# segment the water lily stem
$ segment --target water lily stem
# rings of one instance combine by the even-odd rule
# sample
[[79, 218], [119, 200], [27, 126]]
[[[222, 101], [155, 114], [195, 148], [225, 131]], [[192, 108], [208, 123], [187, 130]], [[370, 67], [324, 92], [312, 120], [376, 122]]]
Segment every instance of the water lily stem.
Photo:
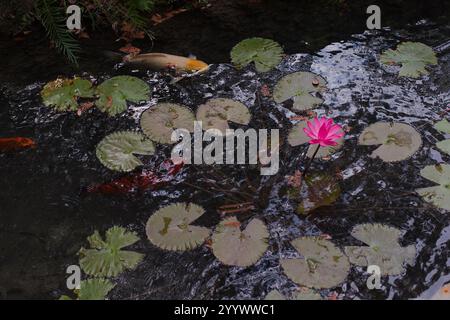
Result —
[[312, 162], [317, 154], [320, 148], [320, 144], [318, 144], [316, 149], [314, 153], [307, 164], [302, 174], [302, 181], [304, 180], [309, 169], [312, 163]]

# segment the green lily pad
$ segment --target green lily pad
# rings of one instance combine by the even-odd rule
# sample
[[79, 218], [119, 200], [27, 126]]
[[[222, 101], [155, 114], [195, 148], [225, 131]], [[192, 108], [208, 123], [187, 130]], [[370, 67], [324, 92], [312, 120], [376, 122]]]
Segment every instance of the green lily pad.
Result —
[[195, 204], [177, 203], [160, 209], [149, 218], [146, 227], [147, 238], [155, 245], [162, 249], [176, 251], [183, 251], [193, 249], [201, 245], [210, 234], [210, 230], [208, 228], [190, 225], [197, 219], [204, 214], [203, 208]]
[[184, 106], [168, 103], [160, 103], [148, 109], [142, 114], [140, 122], [143, 132], [151, 139], [159, 143], [166, 144], [173, 144], [177, 142], [171, 140], [172, 134], [175, 129], [185, 129], [190, 132], [194, 132], [194, 125], [195, 117], [191, 110]]
[[363, 224], [355, 226], [352, 231], [351, 235], [369, 246], [351, 246], [345, 247], [345, 253], [349, 258], [350, 262], [359, 266], [377, 265], [380, 269], [382, 275], [397, 275], [403, 272], [405, 263], [412, 265], [416, 254], [415, 246], [401, 247], [399, 243], [399, 239], [402, 233], [400, 230], [384, 225], [378, 224]]
[[422, 43], [416, 42], [406, 42], [399, 44], [396, 50], [389, 49], [380, 56], [380, 61], [385, 64], [400, 64], [401, 68], [399, 74], [401, 76], [416, 78], [420, 77], [423, 74], [428, 74], [428, 71], [424, 68], [428, 65], [435, 65], [438, 63], [436, 55], [432, 48]]
[[108, 113], [111, 117], [127, 110], [127, 101], [138, 103], [138, 102], [148, 100], [150, 95], [150, 88], [146, 82], [138, 78], [130, 76], [116, 76], [105, 81], [98, 86], [96, 90], [96, 93], [99, 97], [95, 105], [102, 111]]
[[440, 141], [436, 143], [436, 146], [442, 151], [450, 155], [450, 139], [448, 139], [446, 140]]
[[450, 211], [450, 165], [446, 164], [440, 164], [434, 165], [427, 166], [421, 170], [420, 175], [425, 178], [440, 185], [431, 187], [418, 189], [416, 191], [425, 201], [431, 203], [440, 208]]
[[435, 124], [434, 127], [437, 130], [447, 134], [450, 134], [450, 123], [445, 119], [443, 119]]
[[[288, 139], [289, 144], [294, 147], [300, 145], [305, 144], [309, 142], [311, 138], [307, 136], [303, 130], [307, 125], [307, 121], [301, 121], [293, 126], [289, 132]], [[316, 158], [324, 158], [329, 156], [338, 151], [342, 147], [344, 142], [344, 138], [342, 137], [336, 140], [337, 144], [336, 146], [320, 147], [320, 148], [316, 155]], [[318, 145], [310, 145], [307, 152], [307, 156], [310, 158], [312, 157]]]
[[266, 72], [277, 66], [281, 62], [282, 58], [283, 50], [279, 44], [273, 40], [261, 38], [249, 38], [238, 43], [231, 51], [231, 59], [233, 64], [240, 68], [246, 66], [252, 62], [254, 62], [257, 72]]
[[326, 288], [331, 288], [336, 286], [343, 282], [346, 278], [350, 269], [350, 265], [346, 256], [330, 241], [317, 237], [301, 237], [292, 241], [292, 246], [304, 257], [301, 259], [281, 259], [281, 265], [286, 275], [296, 283], [307, 287], [319, 289]]
[[92, 98], [94, 95], [94, 91], [91, 82], [87, 80], [76, 78], [72, 79], [58, 79], [46, 84], [41, 92], [41, 96], [45, 105], [53, 107], [58, 111], [76, 111], [78, 108], [78, 98], [82, 97], [85, 98]]
[[359, 137], [358, 142], [361, 145], [382, 145], [373, 151], [371, 155], [372, 158], [378, 157], [384, 161], [389, 162], [395, 162], [404, 160], [412, 156], [422, 146], [422, 140], [420, 135], [414, 128], [407, 124], [399, 123], [378, 122], [371, 125], [364, 130]]
[[263, 222], [258, 219], [254, 219], [249, 222], [246, 228], [242, 232], [241, 230], [239, 221], [233, 216], [222, 221], [217, 227], [212, 237], [212, 247], [213, 253], [220, 261], [226, 265], [234, 266], [247, 267], [256, 263], [261, 257], [267, 249], [268, 245], [268, 240], [269, 234], [267, 228]]
[[97, 145], [96, 152], [97, 157], [102, 164], [108, 168], [115, 171], [129, 172], [133, 170], [138, 166], [144, 165], [134, 154], [145, 155], [150, 155], [154, 153], [155, 149], [153, 142], [147, 139], [140, 133], [128, 131], [121, 131], [119, 132], [115, 132], [107, 136]]
[[251, 115], [247, 107], [240, 102], [225, 98], [209, 99], [205, 104], [199, 106], [197, 110], [196, 117], [198, 121], [202, 121], [202, 126], [204, 130], [213, 129], [221, 130], [222, 135], [226, 135], [226, 129], [229, 129], [228, 121], [245, 125], [250, 122]]
[[290, 99], [293, 99], [293, 109], [297, 111], [305, 111], [313, 108], [323, 102], [323, 99], [315, 96], [313, 94], [324, 90], [327, 84], [326, 80], [320, 76], [310, 72], [296, 72], [285, 76], [279, 80], [274, 89], [273, 96], [275, 103], [282, 103]]
[[298, 188], [292, 188], [289, 193], [289, 197], [300, 202], [297, 208], [298, 214], [307, 215], [319, 207], [328, 206], [334, 203], [339, 198], [341, 191], [339, 184], [336, 178], [330, 175], [319, 173], [312, 173], [307, 175], [304, 181], [301, 185], [301, 190]]
[[266, 295], [265, 300], [286, 300], [285, 296], [281, 294], [278, 290], [272, 290]]
[[[90, 279], [84, 280], [80, 282], [80, 289], [74, 291], [77, 293], [78, 299], [76, 300], [105, 300], [106, 296], [115, 286], [111, 281], [106, 279], [100, 278], [94, 278]], [[73, 300], [68, 296], [64, 295], [59, 298], [59, 300]]]
[[129, 232], [124, 228], [115, 226], [106, 231], [106, 240], [103, 240], [98, 231], [95, 231], [93, 235], [89, 236], [88, 239], [91, 249], [81, 248], [79, 252], [80, 258], [80, 266], [86, 274], [92, 275], [98, 277], [112, 277], [116, 276], [123, 271], [127, 269], [134, 269], [142, 260], [144, 255], [136, 252], [121, 250], [123, 248], [131, 245], [139, 240], [135, 232]]
[[[297, 292], [292, 295], [292, 299], [290, 300], [323, 300], [323, 299], [320, 294], [309, 288], [303, 287]], [[265, 300], [287, 300], [285, 296], [281, 294], [278, 290], [272, 290], [266, 295]]]

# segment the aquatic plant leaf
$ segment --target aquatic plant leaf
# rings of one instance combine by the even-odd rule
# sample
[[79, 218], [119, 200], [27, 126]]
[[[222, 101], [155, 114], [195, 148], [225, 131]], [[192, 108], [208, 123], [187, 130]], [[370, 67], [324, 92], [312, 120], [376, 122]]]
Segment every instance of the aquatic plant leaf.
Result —
[[199, 106], [197, 110], [196, 117], [198, 121], [202, 121], [202, 126], [204, 130], [213, 129], [221, 130], [223, 136], [226, 134], [226, 129], [229, 129], [228, 121], [245, 125], [250, 122], [251, 115], [247, 107], [240, 102], [224, 98], [209, 99], [205, 104]]
[[380, 61], [385, 64], [400, 64], [401, 68], [399, 74], [401, 76], [416, 78], [420, 77], [423, 74], [428, 74], [428, 71], [424, 68], [428, 65], [437, 65], [437, 58], [432, 48], [420, 42], [405, 42], [398, 45], [396, 50], [389, 49], [380, 56]]
[[436, 123], [435, 122], [434, 128], [437, 130], [447, 134], [450, 134], [450, 123], [445, 119], [444, 119], [440, 121]]
[[143, 131], [150, 139], [162, 144], [173, 144], [177, 142], [171, 140], [172, 134], [175, 129], [185, 129], [190, 132], [194, 132], [194, 125], [195, 117], [191, 110], [184, 106], [168, 103], [160, 103], [146, 110], [141, 117], [140, 124]]
[[320, 294], [309, 288], [302, 288], [299, 292], [294, 294], [292, 299], [295, 300], [323, 300], [322, 296]]
[[127, 101], [136, 103], [141, 101], [148, 100], [150, 95], [150, 88], [146, 82], [138, 78], [130, 76], [116, 76], [105, 81], [97, 87], [96, 92], [99, 98], [96, 102], [96, 106], [102, 111], [108, 113], [111, 117], [127, 110]]
[[339, 198], [341, 191], [339, 184], [336, 178], [330, 175], [320, 173], [316, 174], [312, 173], [307, 175], [304, 182], [301, 186], [301, 190], [294, 188], [295, 192], [290, 192], [290, 196], [300, 201], [296, 211], [300, 214], [305, 215], [318, 208], [323, 206], [327, 206], [332, 204]]
[[[289, 144], [294, 147], [299, 145], [308, 143], [310, 139], [303, 130], [306, 126], [306, 121], [301, 121], [293, 126], [289, 132], [288, 139]], [[336, 140], [337, 144], [336, 146], [321, 147], [317, 153], [316, 158], [324, 158], [329, 156], [338, 151], [342, 147], [344, 142], [344, 138], [342, 137]], [[311, 158], [315, 151], [318, 145], [310, 145], [307, 152], [307, 157]]]
[[302, 259], [281, 259], [281, 265], [286, 275], [296, 283], [307, 287], [319, 289], [326, 288], [331, 288], [336, 286], [345, 280], [350, 269], [350, 265], [346, 256], [331, 242], [319, 237], [300, 237], [291, 242], [294, 247], [303, 257]]
[[254, 62], [257, 72], [266, 72], [277, 66], [281, 62], [282, 58], [283, 50], [279, 44], [273, 40], [261, 38], [249, 38], [238, 43], [231, 51], [231, 59], [233, 64], [240, 68], [246, 66], [252, 62]]
[[413, 264], [416, 252], [414, 244], [407, 247], [401, 247], [399, 242], [402, 232], [395, 228], [380, 224], [362, 224], [354, 227], [351, 233], [353, 237], [367, 244], [369, 246], [351, 246], [345, 247], [345, 253], [349, 258], [350, 262], [359, 266], [363, 266], [376, 265], [380, 267], [381, 274], [386, 275], [396, 275], [401, 274], [404, 270], [404, 264]]
[[78, 300], [104, 300], [106, 296], [115, 286], [111, 281], [107, 279], [97, 278], [90, 279], [84, 280], [80, 282], [80, 289], [78, 293]]
[[97, 157], [104, 166], [112, 170], [117, 171], [128, 172], [133, 170], [137, 167], [144, 164], [134, 154], [145, 155], [151, 155], [154, 153], [155, 149], [153, 142], [147, 139], [140, 133], [128, 131], [121, 131], [119, 132], [115, 132], [107, 136], [97, 145], [96, 152]]
[[144, 255], [136, 252], [121, 250], [123, 248], [131, 245], [139, 240], [136, 233], [127, 231], [125, 228], [115, 226], [106, 231], [106, 238], [104, 241], [97, 230], [93, 235], [89, 236], [88, 239], [91, 249], [81, 248], [79, 252], [80, 258], [80, 265], [85, 273], [98, 277], [111, 277], [116, 276], [123, 271], [127, 269], [134, 269], [141, 261]]
[[76, 78], [72, 79], [57, 79], [46, 84], [41, 91], [41, 95], [43, 102], [46, 106], [54, 107], [58, 111], [76, 111], [78, 108], [78, 98], [82, 97], [85, 98], [90, 98], [94, 96], [94, 91], [92, 87], [92, 83], [88, 80]]
[[440, 141], [436, 143], [436, 146], [442, 151], [450, 155], [450, 139], [448, 139], [446, 140]]
[[222, 221], [217, 227], [212, 236], [212, 246], [213, 253], [220, 261], [226, 265], [234, 266], [247, 267], [256, 263], [267, 250], [269, 233], [264, 223], [258, 219], [254, 219], [250, 221], [245, 229], [241, 231], [240, 224], [238, 220], [233, 216]]
[[265, 300], [286, 300], [285, 296], [281, 294], [278, 290], [272, 290], [266, 295]]
[[313, 94], [324, 90], [327, 84], [326, 80], [320, 76], [310, 72], [296, 72], [285, 76], [279, 80], [274, 89], [273, 96], [275, 103], [282, 103], [290, 99], [293, 99], [293, 109], [297, 111], [305, 111], [313, 108], [324, 101], [320, 98], [313, 95]]
[[440, 208], [450, 211], [450, 165], [446, 164], [440, 164], [436, 165], [431, 165], [427, 166], [421, 170], [420, 175], [425, 178], [440, 185], [431, 187], [418, 189], [416, 191], [425, 201], [431, 203]]
[[391, 162], [402, 161], [412, 156], [422, 145], [422, 139], [419, 133], [414, 128], [407, 124], [399, 123], [378, 122], [371, 125], [364, 130], [359, 137], [358, 144], [363, 145], [382, 145], [374, 150], [371, 155], [372, 158], [378, 157], [384, 161]]
[[203, 208], [195, 204], [177, 203], [162, 208], [153, 214], [148, 220], [146, 226], [146, 231], [148, 239], [155, 245], [162, 249], [176, 251], [183, 251], [193, 249], [201, 245], [210, 234], [210, 230], [208, 228], [190, 225], [197, 219], [204, 214]]

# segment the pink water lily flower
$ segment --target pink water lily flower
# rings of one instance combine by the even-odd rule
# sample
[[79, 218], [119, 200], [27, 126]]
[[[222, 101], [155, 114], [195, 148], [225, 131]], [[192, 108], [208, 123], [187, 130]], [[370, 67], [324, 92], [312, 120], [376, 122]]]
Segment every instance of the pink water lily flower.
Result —
[[315, 117], [312, 121], [307, 121], [307, 128], [304, 128], [303, 130], [307, 136], [312, 139], [308, 142], [311, 144], [318, 144], [323, 147], [330, 146], [337, 146], [337, 140], [344, 136], [344, 133], [342, 127], [334, 123], [333, 119], [328, 119], [324, 117], [320, 118]]

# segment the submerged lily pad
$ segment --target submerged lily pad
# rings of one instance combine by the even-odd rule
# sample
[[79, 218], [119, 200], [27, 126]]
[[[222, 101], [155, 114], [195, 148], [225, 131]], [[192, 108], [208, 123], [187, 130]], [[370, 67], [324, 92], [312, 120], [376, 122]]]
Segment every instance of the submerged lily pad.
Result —
[[245, 267], [252, 265], [258, 261], [267, 249], [268, 245], [268, 240], [269, 234], [267, 228], [263, 222], [258, 219], [254, 219], [249, 222], [246, 228], [242, 232], [241, 230], [239, 221], [233, 216], [222, 221], [217, 227], [212, 237], [212, 246], [213, 254], [223, 263], [227, 265]]
[[296, 72], [285, 76], [279, 80], [274, 89], [273, 96], [275, 103], [282, 103], [290, 99], [293, 99], [293, 109], [297, 111], [305, 111], [313, 108], [323, 102], [323, 99], [312, 95], [325, 89], [327, 83], [325, 79], [320, 76], [310, 72]]
[[78, 98], [82, 97], [85, 98], [90, 98], [94, 96], [94, 92], [91, 82], [87, 80], [76, 78], [72, 79], [58, 79], [46, 84], [41, 92], [41, 96], [45, 105], [53, 107], [59, 111], [76, 111], [78, 108]]
[[259, 72], [267, 72], [279, 64], [282, 59], [283, 50], [279, 44], [273, 40], [261, 38], [249, 38], [238, 43], [231, 51], [231, 55], [232, 63], [238, 67], [244, 67], [254, 61], [256, 69]]
[[427, 166], [421, 170], [420, 175], [425, 178], [440, 185], [431, 187], [418, 189], [415, 191], [426, 201], [433, 204], [438, 207], [450, 211], [450, 165], [446, 164], [440, 164], [434, 165]]
[[[302, 121], [293, 126], [293, 128], [289, 131], [288, 140], [289, 144], [294, 147], [299, 145], [308, 143], [311, 138], [307, 136], [303, 130], [307, 125], [307, 121]], [[327, 157], [336, 152], [342, 147], [344, 142], [344, 138], [342, 137], [336, 140], [337, 144], [336, 146], [320, 147], [320, 148], [316, 155], [316, 158], [323, 158]], [[310, 158], [312, 157], [318, 145], [310, 145], [307, 152], [307, 156]]]
[[[84, 280], [80, 282], [80, 289], [74, 291], [77, 293], [78, 299], [76, 300], [105, 300], [106, 296], [115, 286], [111, 281], [106, 279], [100, 278], [94, 278], [90, 279]], [[73, 300], [69, 296], [64, 295], [59, 298], [59, 300]]]
[[225, 130], [229, 128], [228, 121], [245, 125], [250, 122], [251, 115], [247, 107], [240, 102], [224, 98], [209, 99], [206, 103], [198, 107], [196, 116], [198, 121], [202, 121], [203, 130], [213, 129], [217, 129], [221, 131], [223, 135], [227, 134]]
[[107, 136], [97, 145], [96, 152], [97, 157], [102, 164], [111, 170], [127, 172], [130, 171], [143, 164], [134, 154], [145, 155], [150, 155], [154, 153], [155, 149], [153, 142], [147, 139], [140, 133], [128, 131], [122, 131], [113, 133]]
[[352, 232], [352, 236], [369, 246], [351, 246], [345, 247], [345, 252], [351, 263], [361, 266], [378, 265], [382, 275], [397, 275], [403, 272], [405, 263], [412, 265], [416, 254], [415, 246], [401, 247], [399, 243], [399, 239], [402, 233], [400, 230], [384, 225], [378, 224], [363, 224], [355, 226]]
[[208, 228], [190, 225], [197, 219], [204, 214], [203, 208], [195, 204], [177, 203], [165, 207], [154, 213], [148, 220], [146, 227], [147, 238], [155, 245], [165, 250], [180, 251], [191, 250], [201, 245], [209, 235], [210, 231]]
[[136, 267], [138, 263], [142, 260], [144, 255], [136, 252], [121, 250], [123, 248], [131, 245], [139, 240], [135, 232], [129, 232], [124, 228], [115, 226], [106, 231], [106, 238], [104, 241], [97, 230], [93, 235], [89, 236], [88, 239], [91, 249], [81, 248], [79, 252], [80, 258], [80, 265], [85, 273], [98, 277], [109, 277], [116, 276], [123, 271], [127, 269], [132, 269]]
[[346, 256], [330, 241], [317, 237], [301, 237], [292, 241], [292, 246], [304, 257], [301, 259], [281, 259], [281, 265], [285, 273], [290, 279], [299, 284], [307, 287], [319, 289], [326, 288], [331, 288], [337, 286], [345, 280], [350, 269], [350, 265]]
[[420, 135], [414, 128], [407, 124], [399, 123], [378, 122], [371, 125], [364, 130], [359, 137], [358, 142], [361, 145], [382, 145], [373, 151], [371, 155], [373, 158], [378, 157], [387, 162], [393, 162], [405, 160], [413, 155], [422, 146], [422, 140]]
[[96, 103], [97, 107], [102, 111], [107, 113], [112, 116], [124, 112], [127, 108], [127, 101], [136, 103], [141, 101], [148, 100], [150, 95], [150, 88], [146, 82], [138, 78], [130, 76], [116, 76], [105, 81], [98, 86], [95, 93], [99, 96], [99, 98]]
[[171, 140], [172, 134], [175, 129], [185, 129], [190, 132], [194, 132], [194, 125], [195, 117], [191, 110], [184, 106], [168, 103], [160, 103], [148, 109], [142, 114], [140, 122], [143, 132], [151, 139], [159, 143], [166, 144], [173, 144], [177, 142]]
[[437, 60], [436, 55], [432, 48], [420, 42], [406, 42], [399, 44], [396, 50], [389, 49], [380, 56], [380, 61], [385, 64], [401, 64], [401, 68], [399, 74], [401, 76], [416, 78], [423, 74], [428, 74], [428, 71], [424, 68], [428, 65], [437, 65]]
[[450, 134], [450, 123], [445, 119], [443, 119], [435, 124], [434, 127], [437, 130], [447, 134]]
[[330, 175], [319, 173], [316, 174], [312, 173], [307, 175], [304, 181], [301, 185], [301, 191], [296, 188], [292, 188], [288, 195], [295, 200], [301, 201], [296, 209], [299, 214], [306, 215], [319, 207], [331, 205], [339, 198], [341, 191], [339, 184], [336, 178]]

